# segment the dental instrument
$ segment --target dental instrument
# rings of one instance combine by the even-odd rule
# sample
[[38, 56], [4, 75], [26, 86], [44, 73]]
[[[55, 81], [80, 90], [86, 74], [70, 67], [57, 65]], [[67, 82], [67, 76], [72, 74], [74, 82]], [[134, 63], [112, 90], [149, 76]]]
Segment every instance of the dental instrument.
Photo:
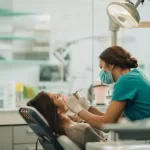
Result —
[[76, 93], [75, 91], [73, 95], [76, 96], [77, 93], [83, 90], [81, 89], [79, 90], [76, 91]]

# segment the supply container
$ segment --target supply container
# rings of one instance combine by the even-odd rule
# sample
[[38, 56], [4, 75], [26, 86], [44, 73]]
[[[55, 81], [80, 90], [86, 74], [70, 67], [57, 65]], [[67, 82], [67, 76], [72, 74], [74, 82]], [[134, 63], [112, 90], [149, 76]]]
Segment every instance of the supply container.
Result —
[[97, 84], [99, 85], [94, 85], [93, 87], [94, 89], [95, 101], [97, 105], [104, 105], [106, 102], [106, 98], [108, 95], [109, 86], [107, 85], [101, 84]]
[[23, 100], [23, 94], [24, 86], [21, 82], [17, 82], [16, 85], [15, 89], [16, 91], [16, 106], [18, 107], [22, 105], [24, 101]]
[[15, 81], [9, 81], [9, 82], [5, 84], [4, 91], [4, 108], [7, 109], [12, 109], [16, 108], [16, 90], [15, 85], [16, 85]]

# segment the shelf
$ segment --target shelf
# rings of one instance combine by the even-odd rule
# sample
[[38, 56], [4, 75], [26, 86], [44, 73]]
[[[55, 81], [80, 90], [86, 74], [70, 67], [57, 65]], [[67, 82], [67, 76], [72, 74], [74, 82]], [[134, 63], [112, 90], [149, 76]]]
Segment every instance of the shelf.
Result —
[[0, 108], [0, 112], [9, 112], [9, 113], [13, 111], [14, 112], [18, 112], [19, 108]]
[[8, 65], [6, 64], [11, 65], [49, 65], [50, 63], [51, 62], [47, 61], [42, 60], [44, 61], [36, 60], [0, 60], [0, 65]]
[[2, 9], [1, 7], [0, 12], [0, 16], [19, 16], [23, 15], [21, 16], [25, 15], [23, 16], [28, 15], [38, 15], [38, 13], [22, 12], [18, 12], [7, 9]]
[[0, 40], [25, 40], [29, 41], [34, 40], [49, 40], [47, 39], [34, 37], [27, 37], [23, 36], [25, 37], [21, 36], [23, 37], [19, 36], [1, 36], [0, 34]]
[[35, 32], [50, 32], [51, 30], [49, 26], [47, 27], [33, 26], [19, 25], [15, 25], [15, 28], [18, 29], [30, 31]]
[[70, 85], [69, 84], [69, 82], [65, 81], [67, 82], [61, 81], [55, 81], [57, 82], [52, 81], [48, 81], [44, 82], [45, 81], [41, 82], [43, 81], [39, 82], [35, 85], [33, 86], [39, 86], [37, 87], [41, 86], [50, 87], [56, 86], [57, 88], [57, 86], [62, 87]]

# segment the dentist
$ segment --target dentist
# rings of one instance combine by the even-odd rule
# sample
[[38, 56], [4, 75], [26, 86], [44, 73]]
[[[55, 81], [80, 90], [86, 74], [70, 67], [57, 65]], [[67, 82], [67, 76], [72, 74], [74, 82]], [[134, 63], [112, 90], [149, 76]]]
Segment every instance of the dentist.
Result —
[[99, 65], [101, 69], [100, 75], [100, 79], [103, 83], [108, 84], [116, 83], [115, 84], [111, 102], [106, 112], [104, 113], [100, 112], [99, 110], [92, 106], [91, 106], [89, 102], [80, 91], [75, 96], [72, 94], [69, 96], [67, 104], [70, 110], [77, 114], [84, 120], [91, 125], [97, 128], [99, 128], [103, 125], [107, 123], [116, 123], [122, 114], [127, 118], [132, 121], [145, 119], [150, 117], [150, 81], [142, 72], [137, 69], [134, 69], [138, 67], [137, 60], [133, 57], [131, 57], [131, 54], [120, 46], [111, 46], [113, 47], [109, 47], [101, 53], [99, 57], [100, 61]]

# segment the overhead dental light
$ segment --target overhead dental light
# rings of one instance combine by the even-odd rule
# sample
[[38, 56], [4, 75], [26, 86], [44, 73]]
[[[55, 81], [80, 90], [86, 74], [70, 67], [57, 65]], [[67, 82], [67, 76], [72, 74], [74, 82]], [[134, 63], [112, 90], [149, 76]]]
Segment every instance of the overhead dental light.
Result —
[[138, 7], [138, 5], [144, 0], [138, 0], [136, 4], [135, 5], [131, 2], [126, 0], [127, 1], [123, 0], [119, 0], [121, 1], [116, 1], [111, 3], [107, 8], [107, 11], [108, 15], [112, 21], [113, 20], [116, 24], [120, 24], [118, 25], [125, 28], [133, 28], [138, 26], [140, 22], [140, 16], [136, 8]]

